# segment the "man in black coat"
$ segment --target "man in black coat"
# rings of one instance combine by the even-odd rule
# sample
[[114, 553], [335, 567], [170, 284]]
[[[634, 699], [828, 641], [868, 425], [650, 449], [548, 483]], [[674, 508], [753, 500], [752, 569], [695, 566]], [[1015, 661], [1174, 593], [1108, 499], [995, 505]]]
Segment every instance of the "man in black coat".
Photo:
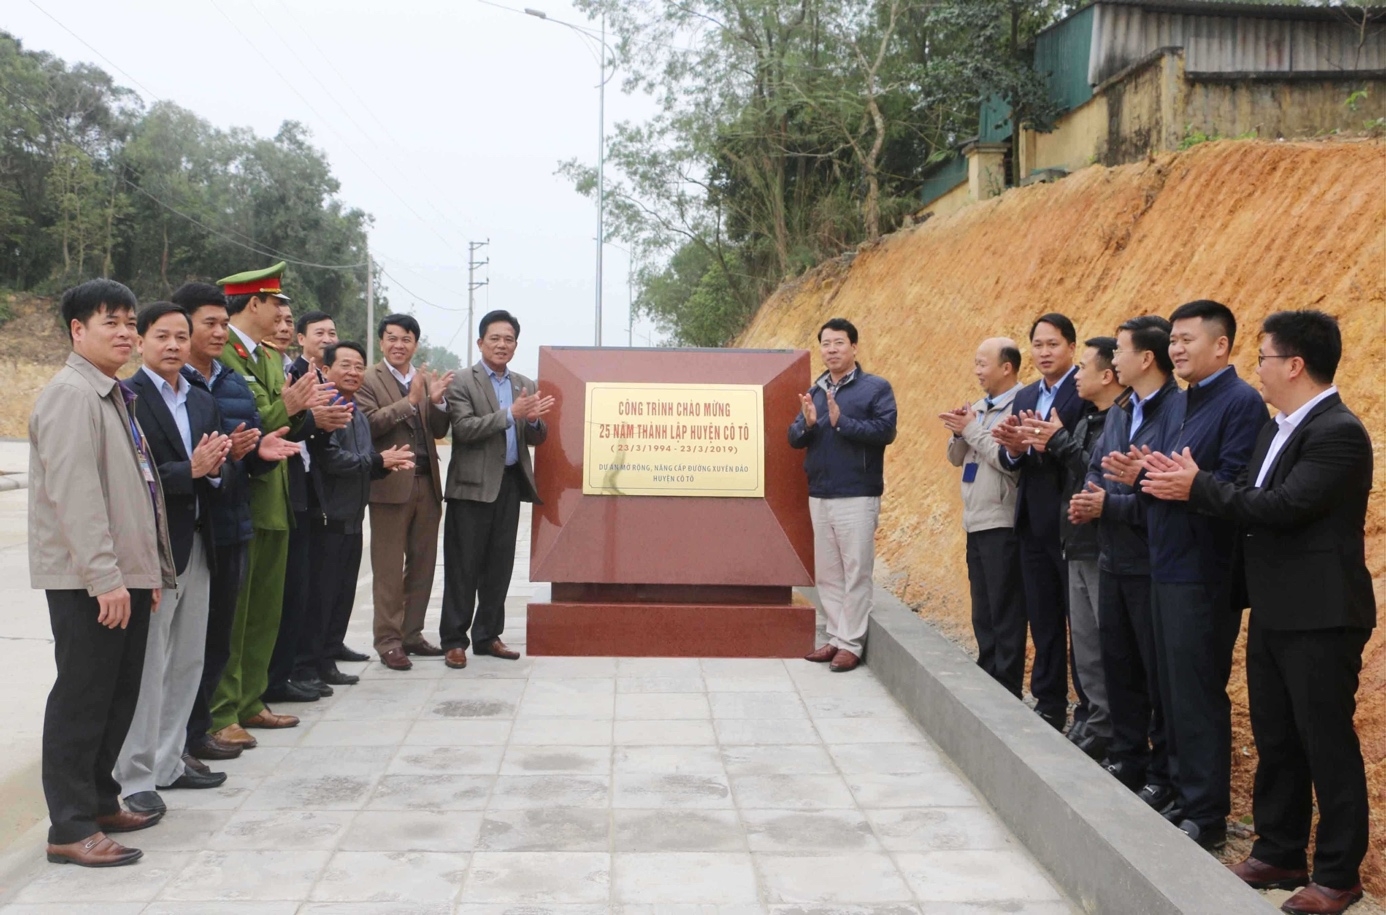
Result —
[[[1012, 402], [1013, 417], [993, 428], [993, 436], [1000, 442], [999, 459], [1006, 468], [1019, 470], [1015, 531], [1019, 542], [1022, 577], [1035, 655], [1030, 684], [1038, 715], [1059, 731], [1066, 727], [1068, 706], [1067, 567], [1060, 540], [1060, 519], [1064, 489], [1064, 469], [1060, 461], [1027, 445], [1024, 436], [1038, 432], [1022, 426], [1023, 415], [1059, 419], [1066, 428], [1075, 428], [1087, 406], [1078, 395], [1073, 375], [1077, 334], [1071, 319], [1053, 312], [1037, 319], [1030, 332], [1031, 358], [1043, 377], [1019, 391]], [[1079, 706], [1086, 708], [1086, 700], [1078, 683]]]
[[[1304, 887], [1282, 906], [1291, 913], [1337, 913], [1363, 896], [1358, 870], [1369, 845], [1368, 798], [1363, 760], [1353, 721], [1362, 653], [1376, 620], [1372, 579], [1365, 562], [1364, 527], [1373, 470], [1372, 445], [1363, 424], [1341, 401], [1333, 380], [1343, 347], [1337, 321], [1323, 312], [1281, 311], [1265, 319], [1258, 363], [1265, 399], [1281, 411], [1260, 433], [1241, 479], [1231, 484], [1200, 470], [1189, 452], [1150, 456], [1142, 488], [1157, 499], [1187, 500], [1192, 509], [1239, 522], [1251, 608], [1246, 664], [1251, 721], [1259, 757], [1252, 798], [1257, 838], [1248, 858], [1230, 868], [1252, 887]], [[1320, 809], [1311, 883], [1305, 864], [1314, 800]]]
[[165, 497], [166, 521], [177, 574], [177, 586], [151, 618], [136, 712], [113, 771], [129, 809], [142, 813], [164, 813], [165, 804], [155, 789], [215, 787], [225, 781], [225, 774], [204, 774], [187, 767], [183, 759], [188, 717], [201, 680], [207, 629], [211, 571], [215, 564], [211, 501], [214, 489], [223, 484], [222, 475], [235, 469], [225, 463], [232, 440], [221, 432], [221, 417], [213, 396], [191, 384], [180, 372], [190, 353], [191, 321], [183, 307], [162, 301], [144, 308], [136, 319], [143, 365], [127, 382], [136, 395], [135, 412], [150, 449]]

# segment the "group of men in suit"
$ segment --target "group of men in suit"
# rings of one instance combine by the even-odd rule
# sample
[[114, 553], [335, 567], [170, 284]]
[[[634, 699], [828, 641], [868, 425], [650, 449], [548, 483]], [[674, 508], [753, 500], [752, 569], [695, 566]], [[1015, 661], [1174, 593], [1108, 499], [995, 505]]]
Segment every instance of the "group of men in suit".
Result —
[[[1087, 338], [1080, 353], [1073, 323], [1061, 314], [1044, 314], [1031, 327], [1031, 356], [1042, 377], [1028, 386], [1019, 385], [1020, 349], [1006, 337], [983, 341], [974, 365], [985, 398], [939, 416], [950, 432], [949, 461], [963, 468], [964, 521], [979, 665], [1017, 697], [1021, 697], [1027, 626], [1035, 649], [1030, 688], [1038, 713], [1199, 845], [1212, 851], [1225, 845], [1230, 808], [1231, 704], [1226, 691], [1244, 608], [1251, 607], [1246, 663], [1250, 715], [1258, 756], [1253, 795], [1256, 843], [1231, 870], [1252, 887], [1297, 888], [1282, 908], [1293, 913], [1339, 913], [1362, 897], [1359, 869], [1368, 847], [1368, 799], [1363, 761], [1353, 719], [1363, 649], [1375, 624], [1375, 597], [1365, 561], [1365, 517], [1373, 470], [1370, 437], [1332, 384], [1343, 351], [1338, 322], [1320, 311], [1284, 311], [1269, 316], [1260, 329], [1257, 393], [1229, 364], [1238, 325], [1222, 303], [1201, 299], [1177, 307], [1168, 319], [1147, 314], [1121, 323], [1115, 336]], [[1306, 856], [1315, 799], [1319, 810], [1312, 873]], [[1071, 726], [1067, 723], [1070, 660], [1078, 701]]]
[[[520, 323], [506, 311], [490, 312], [480, 321], [480, 362], [458, 376], [412, 365], [421, 330], [412, 315], [387, 315], [377, 329], [383, 360], [369, 367], [361, 344], [338, 340], [331, 316], [311, 311], [294, 322], [277, 265], [210, 283], [186, 283], [167, 301], [139, 307], [131, 290], [111, 280], [93, 280], [64, 292], [60, 308], [74, 345], [66, 366], [42, 392], [31, 416], [30, 559], [32, 585], [47, 590], [58, 671], [44, 720], [43, 783], [50, 810], [49, 861], [90, 866], [128, 865], [142, 854], [107, 835], [154, 826], [167, 811], [160, 790], [217, 787], [228, 778], [203, 762], [232, 758], [257, 745], [252, 729], [295, 727], [299, 718], [275, 712], [268, 703], [316, 701], [360, 679], [337, 668], [338, 660], [370, 660], [344, 644], [362, 552], [364, 514], [371, 511], [375, 649], [387, 669], [410, 670], [409, 655], [441, 657], [449, 668], [465, 668], [468, 650], [510, 660], [520, 657], [501, 640], [521, 502], [536, 499], [528, 446], [544, 441], [552, 397], [540, 397], [532, 381], [509, 371]], [[442, 647], [423, 638], [444, 498], [448, 502]], [[435, 440], [452, 431], [453, 459], [444, 477]], [[117, 377], [137, 347], [142, 365], [124, 381]], [[301, 356], [284, 355], [295, 331]]]

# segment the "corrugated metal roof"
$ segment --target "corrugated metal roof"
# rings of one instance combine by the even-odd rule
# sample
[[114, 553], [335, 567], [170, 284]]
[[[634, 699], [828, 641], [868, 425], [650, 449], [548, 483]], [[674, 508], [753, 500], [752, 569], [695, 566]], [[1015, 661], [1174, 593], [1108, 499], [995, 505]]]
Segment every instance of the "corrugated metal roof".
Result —
[[[1184, 47], [1187, 73], [1290, 73], [1386, 70], [1386, 25], [1369, 25], [1364, 33], [1349, 23], [1340, 11], [1331, 19], [1270, 18], [1260, 14], [1265, 8], [1217, 4], [1218, 13], [1208, 14], [1205, 4], [1134, 2], [1130, 0], [1104, 0], [1096, 4], [1087, 79], [1094, 86], [1161, 47]], [[1174, 7], [1185, 10], [1197, 8], [1197, 12], [1173, 12]]]
[[968, 166], [965, 157], [954, 152], [950, 157], [933, 165], [921, 183], [920, 196], [922, 205], [927, 205], [966, 181], [968, 176]]
[[1094, 30], [1095, 7], [1089, 6], [1071, 16], [1063, 23], [1063, 27], [1054, 29], [1037, 36], [1034, 51], [1034, 69], [1046, 79], [1049, 96], [1062, 112], [1077, 107], [1092, 98], [1093, 92], [1088, 76]]

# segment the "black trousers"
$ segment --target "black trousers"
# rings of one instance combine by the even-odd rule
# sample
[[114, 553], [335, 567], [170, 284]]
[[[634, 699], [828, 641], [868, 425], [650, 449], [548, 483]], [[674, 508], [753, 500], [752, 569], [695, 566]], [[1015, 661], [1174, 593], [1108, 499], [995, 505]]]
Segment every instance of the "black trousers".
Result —
[[1353, 721], [1363, 650], [1371, 631], [1353, 628], [1293, 631], [1272, 630], [1258, 624], [1254, 608], [1249, 626], [1246, 660], [1251, 723], [1259, 757], [1252, 796], [1257, 839], [1250, 854], [1281, 868], [1305, 868], [1314, 798], [1319, 810], [1312, 878], [1317, 884], [1341, 890], [1355, 887], [1369, 842], [1369, 802], [1362, 754]]
[[497, 499], [492, 503], [455, 499], [447, 499], [444, 539], [444, 590], [439, 636], [445, 650], [475, 646], [485, 648], [504, 631], [505, 601], [513, 569], [522, 489], [524, 485], [523, 473], [516, 464], [505, 470]]
[[1037, 711], [1047, 716], [1067, 717], [1068, 697], [1069, 642], [1067, 627], [1067, 565], [1057, 538], [1040, 538], [1027, 528], [1017, 529], [1025, 603], [1035, 654], [1031, 675], [1030, 692], [1036, 699]]
[[217, 566], [211, 577], [207, 634], [203, 672], [200, 687], [195, 697], [187, 728], [187, 739], [190, 746], [201, 740], [212, 727], [210, 703], [230, 657], [230, 645], [238, 598], [245, 577], [248, 542], [217, 547]]
[[153, 592], [131, 589], [131, 617], [126, 628], [109, 629], [98, 622], [99, 602], [84, 590], [46, 590], [54, 642], [57, 675], [47, 701], [42, 742], [42, 781], [50, 817], [49, 844], [66, 844], [82, 840], [99, 831], [94, 818], [119, 812], [119, 785], [111, 774], [131, 723], [139, 696]]
[[1161, 703], [1153, 624], [1151, 614], [1151, 580], [1146, 575], [1122, 575], [1100, 570], [1098, 614], [1101, 650], [1113, 733], [1107, 752], [1111, 759], [1143, 772], [1145, 784], [1170, 785], [1168, 748]]
[[282, 610], [278, 634], [268, 671], [269, 689], [281, 687], [293, 676], [300, 645], [304, 632], [309, 602], [316, 599], [310, 586], [312, 539], [321, 528], [320, 515], [315, 526], [310, 519], [310, 511], [294, 511], [294, 526], [289, 535]]
[[335, 664], [328, 654], [342, 645], [352, 612], [362, 556], [363, 538], [361, 531], [346, 534], [344, 523], [328, 522], [313, 531], [310, 549], [310, 584], [312, 595], [304, 619], [294, 673], [295, 679], [306, 679], [319, 676]]
[[973, 632], [978, 646], [978, 666], [1019, 699], [1022, 695], [1027, 627], [1024, 590], [1022, 586], [1017, 539], [1012, 528], [998, 528], [984, 531], [969, 532], [966, 537], [966, 556], [971, 595]]
[[1230, 812], [1231, 703], [1226, 691], [1231, 669], [1232, 655], [1240, 626], [1240, 611], [1230, 610], [1227, 589], [1196, 583], [1152, 583], [1152, 612], [1161, 702], [1165, 720], [1172, 783], [1178, 792], [1185, 817], [1203, 828], [1224, 821]]

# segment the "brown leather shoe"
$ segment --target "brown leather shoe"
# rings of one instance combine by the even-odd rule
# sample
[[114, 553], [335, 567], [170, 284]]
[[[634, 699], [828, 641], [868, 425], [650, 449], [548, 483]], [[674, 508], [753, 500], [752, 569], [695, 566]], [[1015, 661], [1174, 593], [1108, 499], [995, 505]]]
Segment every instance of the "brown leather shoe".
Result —
[[840, 648], [835, 654], [830, 664], [829, 669], [833, 672], [847, 672], [856, 669], [860, 662], [860, 658], [854, 653]]
[[240, 756], [243, 750], [243, 746], [224, 742], [210, 735], [205, 735], [202, 739], [189, 746], [187, 755], [197, 759], [220, 760], [232, 759]]
[[1232, 873], [1253, 889], [1293, 889], [1303, 886], [1309, 882], [1307, 869], [1283, 869], [1249, 856], [1241, 862], [1227, 866]]
[[402, 647], [398, 647], [386, 651], [381, 654], [380, 658], [383, 665], [391, 670], [402, 671], [410, 670], [413, 666]]
[[182, 761], [187, 768], [199, 774], [205, 775], [210, 773], [211, 769], [203, 762], [190, 754], [185, 753], [182, 757]]
[[1310, 882], [1283, 903], [1281, 907], [1282, 911], [1296, 915], [1337, 915], [1362, 898], [1364, 892], [1360, 882], [1350, 889], [1342, 890], [1334, 889]]
[[444, 658], [445, 665], [449, 668], [456, 669], [461, 669], [467, 667], [467, 658], [465, 649], [461, 648], [455, 648], [447, 651]]
[[163, 812], [142, 813], [123, 809], [116, 813], [97, 817], [95, 823], [104, 833], [117, 833], [138, 831], [155, 825], [163, 817]]
[[47, 860], [52, 863], [67, 864], [75, 864], [86, 867], [113, 867], [132, 863], [142, 856], [142, 850], [122, 846], [100, 831], [87, 838], [77, 842], [60, 845], [49, 844], [46, 850]]
[[479, 655], [487, 655], [498, 658], [508, 660], [517, 660], [521, 657], [520, 653], [508, 648], [499, 637], [490, 641], [484, 649], [480, 648], [475, 648], [475, 653]]
[[816, 649], [812, 652], [805, 656], [805, 660], [817, 663], [822, 663], [831, 661], [839, 650], [829, 642]]
[[424, 657], [439, 657], [444, 655], [443, 649], [428, 642], [426, 639], [420, 638], [417, 642], [404, 645], [403, 649], [406, 655], [414, 655]]
[[241, 722], [242, 728], [280, 729], [296, 727], [300, 723], [300, 719], [295, 716], [274, 713], [266, 706], [254, 716]]
[[248, 733], [238, 724], [234, 723], [210, 735], [220, 743], [239, 747], [243, 749], [254, 749], [258, 744], [257, 739]]

